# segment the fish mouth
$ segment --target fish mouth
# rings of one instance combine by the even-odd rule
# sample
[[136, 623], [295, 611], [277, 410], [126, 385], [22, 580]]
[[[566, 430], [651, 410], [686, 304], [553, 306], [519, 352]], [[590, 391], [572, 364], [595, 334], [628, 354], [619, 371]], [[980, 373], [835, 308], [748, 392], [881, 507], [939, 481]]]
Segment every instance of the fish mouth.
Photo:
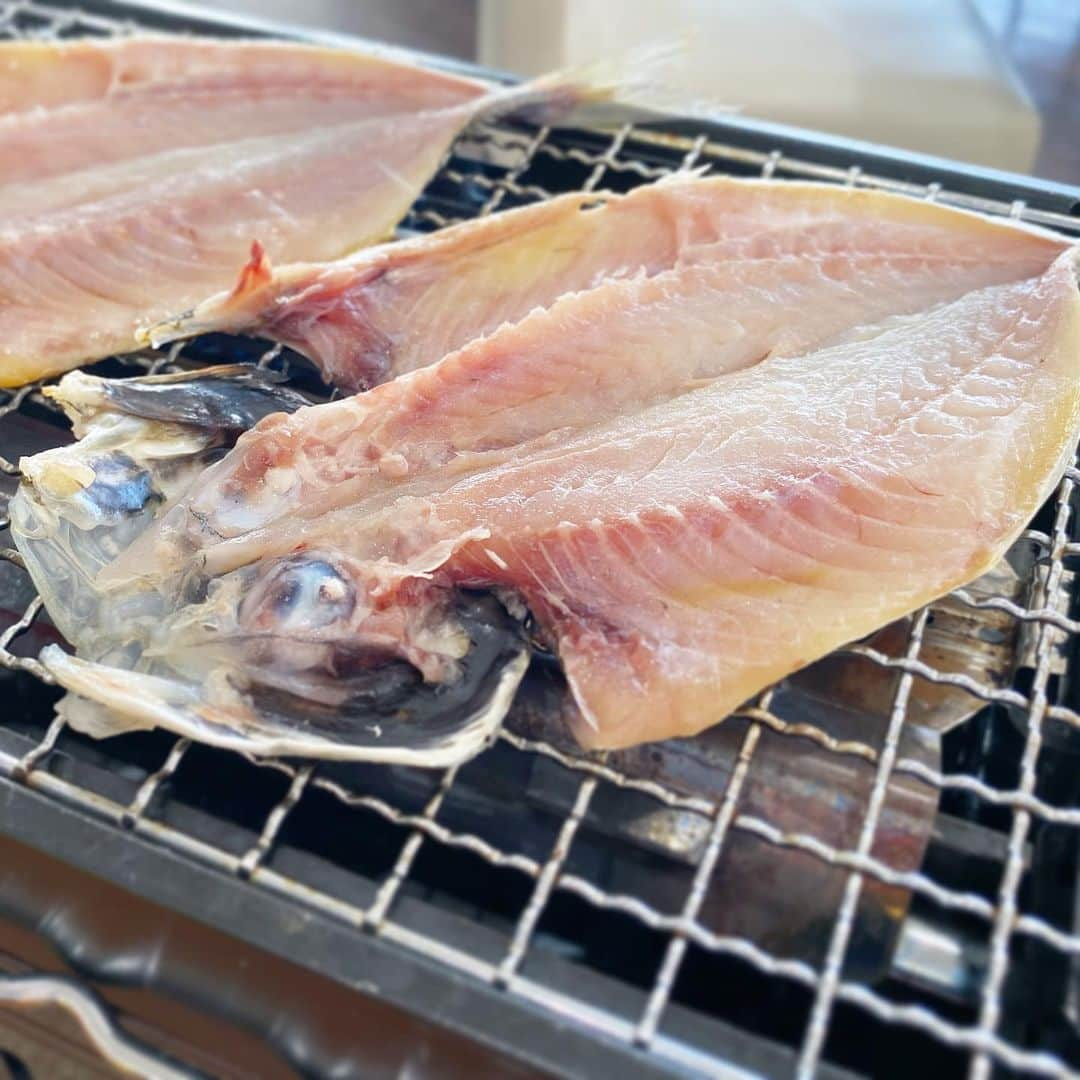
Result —
[[453, 602], [454, 617], [469, 636], [469, 648], [457, 666], [457, 677], [440, 682], [426, 682], [412, 665], [400, 660], [377, 661], [334, 683], [337, 700], [333, 705], [286, 689], [270, 672], [248, 667], [236, 683], [216, 671], [202, 684], [164, 663], [146, 672], [72, 656], [53, 644], [42, 651], [41, 663], [70, 694], [57, 709], [77, 729], [99, 736], [158, 726], [194, 740], [256, 756], [380, 763], [439, 768], [457, 765], [480, 753], [497, 734], [529, 663], [529, 649], [519, 624], [491, 594], [459, 592]]

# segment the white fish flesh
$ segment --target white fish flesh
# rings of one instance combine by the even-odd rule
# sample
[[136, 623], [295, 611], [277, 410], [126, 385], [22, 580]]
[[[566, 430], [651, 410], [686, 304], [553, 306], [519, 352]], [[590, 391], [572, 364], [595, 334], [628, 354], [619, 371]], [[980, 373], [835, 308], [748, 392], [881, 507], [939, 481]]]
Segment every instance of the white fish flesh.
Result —
[[[124, 552], [86, 578], [74, 658], [54, 647], [41, 656], [60, 683], [86, 700], [66, 699], [72, 722], [102, 725], [156, 725], [249, 750], [446, 763], [476, 750], [497, 724], [524, 662], [520, 632], [481, 602], [496, 596], [512, 613], [530, 612], [542, 640], [558, 656], [579, 709], [578, 737], [587, 746], [614, 747], [702, 731], [773, 681], [980, 575], [1000, 557], [1047, 495], [1072, 454], [1080, 424], [1080, 311], [1075, 254], [1060, 240], [951, 212], [888, 242], [859, 198], [850, 223], [748, 231], [735, 255], [716, 239], [666, 268], [575, 291], [365, 395], [263, 419], [185, 493], [178, 487]], [[46, 570], [74, 493], [88, 490], [77, 445], [58, 474], [29, 476], [12, 507], [14, 533], [50, 609], [67, 603], [61, 580]], [[457, 690], [456, 712], [409, 726], [434, 701]]]
[[274, 260], [331, 259], [388, 236], [434, 171], [456, 135], [480, 113], [528, 108], [554, 118], [585, 100], [612, 94], [615, 88], [555, 77], [525, 86], [496, 91], [478, 82], [371, 55], [297, 44], [133, 37], [119, 41], [0, 42], [0, 386], [19, 385], [135, 346], [137, 331], [227, 286], [255, 240]]
[[[146, 336], [156, 345], [210, 331], [253, 334], [285, 344], [315, 362], [328, 382], [344, 390], [358, 391], [428, 364], [572, 292], [583, 291], [613, 279], [655, 275], [693, 261], [714, 267], [719, 261], [814, 258], [829, 272], [848, 281], [861, 267], [941, 283], [940, 299], [952, 298], [956, 290], [1027, 276], [1043, 270], [1062, 242], [1048, 236], [909, 198], [800, 182], [776, 183], [678, 175], [620, 196], [611, 192], [573, 193], [401, 242], [378, 246], [334, 262], [275, 266], [259, 247], [232, 289], [201, 302], [194, 310], [151, 329]], [[889, 309], [887, 299], [865, 313]]]

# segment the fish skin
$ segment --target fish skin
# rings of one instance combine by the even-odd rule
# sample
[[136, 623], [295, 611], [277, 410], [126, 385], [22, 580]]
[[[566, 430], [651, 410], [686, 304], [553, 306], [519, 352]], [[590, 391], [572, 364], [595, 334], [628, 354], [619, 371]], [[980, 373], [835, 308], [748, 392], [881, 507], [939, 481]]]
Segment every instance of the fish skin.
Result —
[[[431, 486], [437, 477], [484, 468], [503, 451], [518, 455], [627, 412], [633, 413], [769, 356], [810, 350], [888, 316], [910, 313], [956, 298], [975, 287], [1039, 273], [1065, 244], [1003, 225], [981, 231], [981, 223], [948, 211], [928, 218], [948, 223], [971, 243], [962, 258], [953, 251], [961, 237], [919, 229], [897, 239], [897, 220], [909, 207], [889, 201], [871, 226], [861, 219], [862, 199], [854, 218], [763, 231], [743, 221], [736, 236], [684, 250], [684, 264], [653, 276], [610, 281], [585, 292], [573, 293], [469, 343], [435, 365], [413, 371], [362, 395], [265, 421], [241, 437], [233, 453], [206, 474], [197, 490], [107, 571], [107, 580], [162, 570], [198, 550], [216, 572], [300, 542], [308, 521], [343, 506], [357, 507], [411, 484]], [[755, 202], [761, 186], [728, 185], [720, 188]], [[715, 191], [711, 181], [695, 181], [687, 190], [696, 201], [698, 184]]]
[[[250, 333], [286, 344], [315, 362], [328, 382], [346, 391], [362, 390], [430, 363], [568, 293], [588, 289], [610, 278], [661, 273], [707, 249], [702, 258], [717, 259], [722, 243], [729, 258], [778, 254], [786, 241], [805, 247], [808, 231], [818, 234], [821, 248], [850, 249], [847, 232], [872, 230], [884, 254], [897, 251], [1009, 264], [1018, 276], [1040, 272], [1062, 245], [1060, 239], [1032, 230], [1022, 233], [1004, 223], [889, 194], [804, 182], [766, 182], [683, 174], [618, 195], [611, 192], [574, 193], [444, 229], [430, 235], [377, 247], [332, 263], [273, 266], [261, 251], [254, 254], [233, 289], [205, 300], [191, 312], [150, 329], [146, 337], [157, 345], [205, 332]], [[962, 255], [954, 247], [962, 234], [965, 251]]]
[[[481, 112], [548, 108], [554, 116], [618, 89], [590, 85], [572, 75], [484, 93], [478, 84], [378, 58], [306, 46], [188, 42], [181, 47], [154, 38], [95, 45], [0, 44], [0, 145], [22, 146], [7, 183], [0, 165], [0, 386], [19, 385], [137, 345], [136, 331], [229, 285], [255, 238], [275, 261], [331, 259], [385, 237], [405, 213], [459, 131]], [[221, 109], [227, 142], [215, 141], [207, 124], [194, 125], [178, 140], [167, 123], [144, 140], [123, 122], [90, 125], [59, 156], [64, 172], [27, 152], [26, 139], [36, 126], [49, 147], [54, 133], [120, 103], [121, 119], [129, 119], [133, 100], [148, 99], [151, 118], [161, 110], [163, 97], [221, 95], [230, 99], [248, 92], [246, 64], [253, 64], [259, 97], [274, 77], [278, 59], [298, 100], [279, 114], [285, 130], [276, 130], [274, 108], [263, 108], [244, 138], [235, 138], [244, 109], [238, 105]], [[301, 99], [305, 85], [327, 121], [313, 125]], [[356, 103], [347, 117], [342, 94]]]

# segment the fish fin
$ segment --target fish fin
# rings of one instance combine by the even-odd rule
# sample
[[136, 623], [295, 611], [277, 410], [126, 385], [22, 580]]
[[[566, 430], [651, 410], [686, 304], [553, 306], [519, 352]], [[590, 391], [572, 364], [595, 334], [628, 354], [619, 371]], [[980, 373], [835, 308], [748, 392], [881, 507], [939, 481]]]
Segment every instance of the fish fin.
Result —
[[509, 116], [539, 125], [564, 126], [593, 126], [658, 119], [671, 112], [702, 117], [733, 111], [733, 107], [700, 101], [682, 79], [687, 68], [686, 59], [694, 47], [689, 40], [676, 38], [633, 48], [618, 57], [595, 61], [548, 74], [509, 88], [480, 106], [480, 115], [488, 119]]
[[708, 176], [713, 166], [709, 163], [687, 167], [681, 167], [664, 175], [652, 183], [656, 186], [660, 187], [684, 184], [690, 181], [695, 181]]
[[260, 241], [256, 238], [251, 244], [249, 260], [242, 268], [236, 284], [228, 295], [228, 301], [234, 304], [243, 304], [249, 301], [253, 295], [257, 296], [274, 278], [273, 268], [269, 257]]
[[270, 304], [279, 285], [279, 279], [262, 244], [256, 239], [252, 241], [249, 258], [242, 268], [232, 289], [215, 294], [191, 309], [159, 323], [141, 327], [135, 333], [138, 342], [155, 348], [202, 333], [241, 331], [257, 323], [259, 314]]
[[[209, 297], [190, 310], [146, 330], [154, 347], [207, 333], [227, 333], [262, 337], [282, 344], [311, 361], [329, 384], [353, 394], [384, 381], [390, 370], [390, 342], [380, 330], [361, 294], [366, 283], [377, 281], [385, 270], [386, 259], [376, 251], [362, 259], [354, 258], [327, 265], [296, 263], [273, 270], [263, 255], [254, 252], [233, 289]], [[341, 354], [321, 343], [317, 330], [326, 316], [341, 330], [348, 326], [347, 347]], [[289, 323], [293, 305], [327, 308], [328, 314], [311, 318], [309, 325]], [[354, 304], [336, 304], [337, 297], [345, 290], [355, 295]]]
[[272, 412], [291, 412], [311, 403], [304, 396], [284, 385], [285, 376], [271, 369], [260, 369], [248, 364], [222, 364], [192, 370], [114, 379], [103, 378], [78, 371], [65, 375], [57, 385], [46, 388], [45, 393], [62, 407], [72, 423], [77, 437], [83, 438], [97, 419], [107, 412], [198, 429], [232, 432], [244, 431]]
[[272, 273], [272, 268], [270, 260], [262, 244], [256, 239], [252, 241], [249, 261], [244, 268], [237, 284], [233, 291], [235, 295], [240, 295], [246, 291], [270, 280]]

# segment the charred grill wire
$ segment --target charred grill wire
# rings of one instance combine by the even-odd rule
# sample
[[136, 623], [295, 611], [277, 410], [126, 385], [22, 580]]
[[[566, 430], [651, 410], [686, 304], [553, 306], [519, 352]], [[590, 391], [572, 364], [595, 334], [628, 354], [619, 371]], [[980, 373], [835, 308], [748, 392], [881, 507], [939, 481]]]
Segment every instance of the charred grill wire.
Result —
[[[535, 664], [533, 700], [552, 707], [522, 712], [478, 760], [437, 773], [251, 760], [155, 732], [93, 743], [52, 720], [53, 693], [35, 656], [55, 636], [7, 538], [0, 538], [0, 657], [8, 703], [0, 721], [0, 785], [16, 786], [146, 844], [227, 875], [235, 887], [375, 935], [404, 966], [420, 958], [465, 986], [475, 1014], [457, 1021], [484, 1036], [483, 1003], [497, 1000], [535, 1026], [567, 1020], [610, 1055], [662, 1074], [721, 1074], [727, 1065], [803, 1077], [935, 1068], [935, 1075], [1080, 1076], [1080, 929], [1076, 912], [1080, 811], [1080, 702], [1071, 676], [1079, 634], [1073, 575], [1080, 549], [1073, 469], [1009, 555], [1010, 572], [968, 588], [811, 672], [797, 686], [805, 705], [794, 719], [787, 689], [768, 693], [700, 746], [672, 745], [587, 757], [558, 739], [558, 679]], [[795, 177], [886, 189], [1080, 233], [1064, 201], [892, 161], [852, 161], [852, 152], [808, 144], [781, 151], [755, 128], [645, 130], [627, 125], [612, 134], [482, 126], [466, 132], [408, 217], [405, 229], [423, 231], [575, 189], [628, 188], [685, 167], [775, 179]], [[165, 352], [148, 351], [97, 365], [95, 374], [183, 371], [246, 354], [311, 392], [317, 388], [303, 364], [281, 349], [205, 338]], [[67, 439], [57, 407], [35, 386], [4, 394], [0, 410], [0, 468], [5, 496], [15, 489], [18, 457]], [[45, 37], [129, 32], [106, 3], [93, 12], [35, 2], [0, 3], [0, 33]], [[859, 722], [805, 706], [838, 677], [858, 683]], [[338, 878], [308, 874], [298, 852], [333, 864]], [[546, 1065], [557, 1072], [575, 1068], [550, 1045]]]

